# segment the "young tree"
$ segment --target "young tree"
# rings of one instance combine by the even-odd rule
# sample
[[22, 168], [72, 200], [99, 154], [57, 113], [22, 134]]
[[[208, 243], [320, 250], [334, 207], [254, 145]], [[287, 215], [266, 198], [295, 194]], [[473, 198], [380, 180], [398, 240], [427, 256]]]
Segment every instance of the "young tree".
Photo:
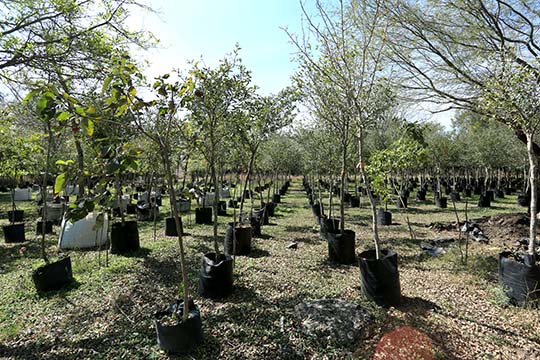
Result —
[[190, 73], [193, 79], [195, 91], [186, 99], [186, 107], [190, 112], [190, 118], [199, 130], [200, 140], [197, 144], [200, 151], [208, 162], [210, 171], [210, 175], [214, 190], [213, 216], [214, 220], [213, 228], [215, 255], [219, 255], [218, 238], [218, 214], [219, 196], [221, 188], [219, 182], [218, 165], [223, 152], [223, 146], [226, 146], [226, 140], [230, 137], [231, 125], [247, 99], [251, 96], [253, 89], [250, 85], [251, 77], [250, 73], [242, 64], [238, 54], [240, 48], [236, 47], [232, 54], [221, 60], [217, 68], [203, 67], [196, 63]]

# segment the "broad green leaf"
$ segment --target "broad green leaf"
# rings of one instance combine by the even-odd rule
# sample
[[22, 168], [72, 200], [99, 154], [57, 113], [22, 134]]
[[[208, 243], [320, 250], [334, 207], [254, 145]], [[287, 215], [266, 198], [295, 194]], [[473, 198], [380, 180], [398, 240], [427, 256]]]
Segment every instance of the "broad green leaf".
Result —
[[63, 188], [65, 184], [66, 180], [66, 173], [62, 173], [56, 177], [54, 188], [55, 192], [55, 193], [59, 193]]

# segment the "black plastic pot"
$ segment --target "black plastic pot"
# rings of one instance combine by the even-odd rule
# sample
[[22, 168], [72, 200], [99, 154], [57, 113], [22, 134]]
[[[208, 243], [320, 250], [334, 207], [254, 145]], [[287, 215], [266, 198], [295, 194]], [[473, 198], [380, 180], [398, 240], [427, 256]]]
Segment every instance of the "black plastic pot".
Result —
[[212, 208], [210, 207], [201, 207], [195, 209], [195, 220], [196, 224], [211, 224], [213, 223], [212, 218]]
[[216, 253], [205, 253], [202, 258], [202, 263], [199, 278], [199, 293], [203, 298], [218, 299], [225, 298], [231, 294], [233, 290], [233, 260], [231, 256], [222, 254], [218, 254], [216, 262]]
[[396, 200], [396, 207], [399, 208], [407, 208], [407, 197], [398, 197]]
[[327, 232], [328, 252], [329, 260], [336, 263], [343, 264], [350, 264], [354, 263], [356, 259], [355, 254], [355, 232], [351, 230], [344, 230], [344, 233], [337, 233]]
[[401, 301], [401, 297], [399, 276], [397, 254], [390, 250], [382, 250], [380, 259], [376, 259], [376, 255], [375, 250], [367, 250], [358, 255], [360, 271], [362, 293], [370, 300], [374, 301], [378, 305], [386, 307], [399, 305]]
[[127, 203], [126, 212], [128, 214], [136, 214], [137, 210], [136, 204], [133, 204], [129, 203], [128, 205]]
[[258, 237], [262, 235], [261, 229], [262, 223], [261, 224], [261, 219], [253, 216], [251, 216], [250, 220], [252, 232], [252, 236], [254, 237]]
[[[170, 304], [168, 308], [155, 314], [154, 319], [154, 324], [157, 335], [157, 341], [160, 348], [168, 353], [181, 354], [185, 354], [190, 352], [199, 344], [203, 341], [202, 325], [199, 308], [194, 303], [192, 299], [189, 300], [189, 312], [188, 319], [182, 323], [183, 305], [183, 300], [178, 299], [175, 303]], [[174, 325], [166, 325], [162, 323], [162, 319], [167, 317], [170, 318], [174, 316], [177, 319], [178, 323]]]
[[499, 281], [503, 287], [505, 292], [510, 299], [511, 303], [518, 306], [523, 306], [533, 301], [540, 299], [540, 267], [536, 265], [528, 265], [520, 261], [516, 261], [512, 252], [506, 251], [499, 254]]
[[321, 206], [322, 207], [320, 203], [316, 202], [311, 206], [312, 210], [312, 214], [316, 217], [322, 217], [323, 210], [321, 210]]
[[505, 198], [505, 194], [503, 190], [501, 189], [496, 189], [495, 192], [495, 197], [498, 198]]
[[490, 195], [480, 195], [478, 203], [478, 207], [491, 207], [491, 200], [489, 196]]
[[344, 202], [346, 203], [350, 203], [351, 198], [351, 194], [346, 192], [345, 191], [343, 198], [344, 198]]
[[[168, 236], [178, 236], [178, 234], [174, 217], [169, 217], [165, 219], [165, 235]], [[184, 234], [183, 225], [181, 217], [178, 217], [180, 222], [180, 230], [182, 235]]]
[[32, 277], [35, 287], [38, 292], [44, 292], [57, 290], [68, 284], [70, 284], [73, 280], [71, 260], [70, 257], [66, 257], [58, 261], [43, 265], [38, 268], [32, 273]]
[[130, 252], [139, 250], [140, 248], [139, 235], [138, 230], [138, 226], [136, 221], [126, 221], [123, 223], [114, 223], [111, 227], [111, 253], [116, 254], [122, 254]]
[[282, 187], [281, 189], [280, 187], [279, 194], [280, 196], [284, 196], [286, 193], [287, 189], [286, 189]]
[[380, 207], [377, 211], [377, 224], [380, 225], [386, 226], [392, 224], [392, 213], [381, 208]]
[[360, 207], [360, 198], [358, 196], [352, 195], [350, 198], [350, 206], [354, 208], [356, 208]]
[[[51, 234], [53, 229], [53, 222], [51, 221], [46, 221], [45, 224], [45, 234]], [[43, 234], [43, 223], [42, 221], [38, 221], [36, 227], [36, 234], [40, 235]]]
[[25, 236], [25, 226], [23, 222], [19, 224], [4, 225], [2, 228], [4, 234], [4, 238], [6, 243], [17, 243], [24, 242], [26, 241]]
[[219, 201], [218, 206], [218, 216], [226, 216], [227, 214], [227, 205], [226, 201]]
[[228, 203], [228, 206], [231, 208], [238, 208], [238, 201], [236, 200], [230, 199]]
[[529, 205], [530, 199], [531, 198], [526, 195], [521, 194], [517, 196], [517, 202], [520, 206], [524, 207], [528, 207]]
[[272, 202], [277, 203], [275, 204], [281, 203], [281, 195], [279, 194], [274, 194], [273, 193]]
[[[231, 222], [228, 225], [224, 241], [224, 249], [226, 255], [247, 255], [251, 252], [252, 232], [252, 228], [249, 226], [242, 227], [236, 226]], [[234, 227], [236, 244], [235, 248], [235, 252], [233, 254], [233, 225]]]
[[435, 200], [436, 207], [439, 208], [443, 208], [441, 209], [447, 208], [447, 198], [445, 197], [437, 197]]
[[426, 192], [424, 191], [417, 191], [416, 196], [416, 200], [421, 201], [425, 201], [426, 199]]
[[464, 196], [468, 198], [470, 198], [472, 194], [472, 192], [470, 188], [466, 188], [464, 191]]
[[319, 225], [320, 223], [320, 235], [321, 239], [326, 240], [327, 240], [327, 234], [330, 233], [337, 233], [339, 230], [340, 225], [340, 221], [339, 219], [329, 218], [320, 218]]
[[491, 200], [489, 201], [493, 201], [495, 200], [495, 196], [494, 191], [490, 190], [487, 190], [485, 193], [485, 195]]
[[277, 204], [273, 202], [270, 202], [266, 204], [266, 207], [268, 214], [269, 217], [274, 217], [275, 215], [275, 210], [277, 206]]
[[13, 223], [16, 222], [22, 222], [24, 217], [24, 210], [15, 210], [11, 211], [8, 211], [8, 220]]
[[265, 207], [263, 207], [259, 209], [253, 209], [252, 212], [252, 216], [257, 218], [262, 225], [267, 225], [269, 224], [269, 220], [267, 211], [266, 211]]
[[461, 201], [461, 197], [459, 192], [452, 192], [451, 195], [451, 199], [455, 202]]

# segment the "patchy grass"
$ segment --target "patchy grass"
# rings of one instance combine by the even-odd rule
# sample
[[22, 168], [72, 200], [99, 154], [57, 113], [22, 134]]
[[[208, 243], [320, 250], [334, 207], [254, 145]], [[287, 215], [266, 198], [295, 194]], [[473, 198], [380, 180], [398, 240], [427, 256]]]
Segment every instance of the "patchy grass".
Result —
[[[202, 254], [213, 249], [212, 226], [193, 224], [194, 217], [184, 219], [184, 227], [190, 235], [185, 237], [191, 293], [200, 307], [203, 320], [204, 342], [188, 359], [371, 359], [377, 342], [386, 333], [402, 325], [412, 326], [426, 333], [433, 341], [436, 359], [496, 359], [519, 358], [520, 354], [537, 354], [540, 346], [540, 320], [536, 310], [516, 308], [508, 305], [497, 283], [497, 256], [505, 240], [494, 238], [489, 245], [471, 243], [468, 265], [462, 264], [457, 244], [451, 245], [445, 255], [439, 258], [426, 257], [419, 249], [419, 242], [440, 235], [425, 225], [432, 223], [456, 221], [453, 209], [436, 209], [432, 200], [422, 203], [411, 202], [408, 212], [418, 239], [411, 240], [405, 221], [391, 205], [395, 225], [380, 228], [384, 245], [397, 251], [400, 259], [400, 277], [404, 302], [399, 308], [381, 309], [361, 297], [358, 266], [337, 266], [327, 262], [327, 243], [320, 239], [306, 199], [297, 179], [276, 210], [276, 215], [263, 230], [264, 237], [253, 240], [253, 253], [249, 256], [236, 258], [234, 293], [220, 302], [203, 299], [197, 295], [198, 273]], [[165, 359], [169, 357], [157, 347], [151, 315], [176, 298], [180, 279], [177, 239], [163, 236], [163, 220], [159, 221], [155, 241], [152, 222], [139, 222], [142, 251], [130, 256], [109, 255], [109, 265], [105, 267], [105, 252], [89, 251], [70, 251], [76, 284], [70, 288], [44, 295], [37, 295], [30, 278], [31, 270], [41, 264], [38, 241], [33, 234], [38, 209], [34, 202], [24, 202], [19, 207], [26, 210], [27, 244], [0, 244], [0, 356], [16, 359], [143, 359]], [[323, 297], [337, 297], [360, 304], [373, 313], [376, 322], [367, 337], [358, 343], [342, 348], [305, 337], [294, 314], [294, 306], [301, 301]], [[357, 252], [372, 247], [369, 211], [364, 203], [362, 209], [346, 209], [346, 227], [356, 231]], [[476, 208], [477, 197], [469, 203], [469, 218], [524, 211], [513, 196], [496, 200], [492, 209]], [[56, 249], [57, 235], [47, 235], [48, 254], [61, 256]], [[4, 225], [9, 198], [2, 193], [0, 207]], [[220, 248], [226, 225], [233, 217], [220, 217]], [[298, 243], [298, 250], [286, 249], [291, 240]], [[463, 221], [464, 202], [458, 202], [457, 207]], [[168, 205], [166, 200], [161, 214], [167, 214]], [[441, 234], [457, 236], [457, 232], [445, 232]]]

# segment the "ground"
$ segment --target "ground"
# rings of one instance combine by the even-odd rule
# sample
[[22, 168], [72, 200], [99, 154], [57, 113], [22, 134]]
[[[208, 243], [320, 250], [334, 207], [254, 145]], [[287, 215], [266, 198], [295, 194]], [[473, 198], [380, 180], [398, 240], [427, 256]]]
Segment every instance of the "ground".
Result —
[[[251, 256], [236, 257], [234, 293], [221, 302], [202, 299], [196, 294], [201, 255], [213, 249], [211, 225], [193, 225], [193, 218], [184, 220], [186, 231], [190, 233], [185, 239], [189, 263], [190, 290], [200, 309], [203, 321], [204, 343], [185, 359], [373, 359], [382, 336], [397, 329], [410, 328], [427, 336], [435, 359], [540, 359], [540, 317], [537, 309], [517, 308], [508, 304], [497, 280], [497, 254], [527, 232], [525, 225], [509, 225], [497, 218], [487, 221], [492, 214], [523, 213], [527, 210], [517, 206], [515, 196], [495, 200], [492, 209], [479, 209], [473, 199], [468, 205], [468, 218], [485, 218], [481, 225], [490, 240], [489, 244], [470, 243], [468, 262], [463, 264], [458, 244], [450, 245], [446, 254], [438, 258], [422, 255], [419, 242], [439, 236], [458, 236], [455, 230], [440, 231], [427, 225], [437, 222], [448, 224], [456, 220], [451, 201], [448, 209], [436, 209], [432, 200], [419, 204], [412, 201], [408, 212], [417, 238], [412, 241], [403, 218], [392, 205], [394, 225], [380, 229], [384, 245], [398, 252], [403, 304], [396, 308], [382, 309], [361, 296], [358, 265], [337, 266], [327, 262], [327, 243], [320, 239], [300, 180], [296, 179], [271, 220], [271, 225], [263, 227], [263, 236], [254, 240]], [[177, 239], [163, 236], [163, 219], [158, 224], [155, 239], [152, 222], [139, 222], [142, 250], [130, 256], [109, 255], [109, 265], [105, 267], [105, 253], [94, 251], [70, 251], [76, 284], [68, 289], [44, 295], [37, 295], [31, 280], [31, 270], [41, 264], [38, 241], [33, 234], [37, 214], [35, 202], [19, 203], [26, 212], [28, 242], [23, 244], [0, 244], [0, 358], [15, 359], [166, 359], [170, 357], [158, 349], [152, 315], [177, 297], [180, 276]], [[372, 314], [373, 321], [364, 338], [344, 346], [307, 337], [302, 331], [294, 310], [300, 302], [322, 298], [337, 298], [360, 305]], [[360, 209], [346, 208], [346, 227], [355, 231], [357, 253], [372, 246], [369, 214], [365, 202]], [[2, 225], [7, 222], [8, 194], [0, 194]], [[56, 256], [57, 235], [48, 235], [47, 242], [49, 255]], [[220, 218], [220, 237], [224, 235], [226, 222], [232, 221], [230, 216]], [[464, 217], [464, 202], [459, 202], [456, 207], [461, 221]], [[298, 250], [286, 248], [293, 241], [298, 243]], [[161, 214], [167, 214], [166, 200]]]

